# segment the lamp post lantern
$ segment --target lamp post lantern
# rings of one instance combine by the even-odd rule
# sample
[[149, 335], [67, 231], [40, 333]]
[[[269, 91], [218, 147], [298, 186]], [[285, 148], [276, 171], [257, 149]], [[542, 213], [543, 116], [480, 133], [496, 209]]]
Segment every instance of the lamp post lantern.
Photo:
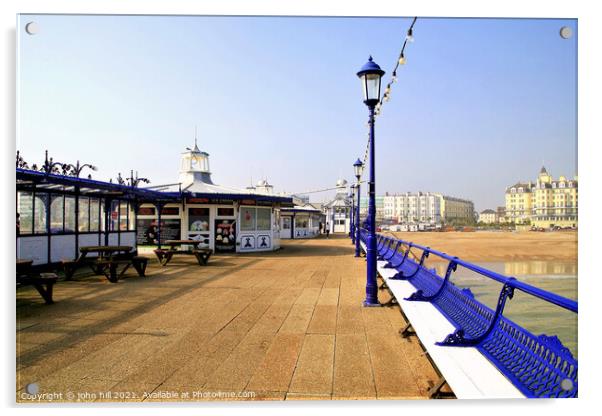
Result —
[[357, 201], [355, 214], [354, 219], [355, 223], [354, 227], [355, 237], [355, 257], [360, 257], [360, 221], [359, 223], [360, 215], [360, 203], [361, 199], [360, 184], [360, 179], [362, 172], [363, 168], [363, 164], [358, 158], [354, 165], [353, 163], [356, 180], [355, 188], [357, 192]]
[[367, 275], [366, 290], [366, 297], [364, 302], [364, 306], [380, 306], [378, 299], [378, 290], [376, 278], [377, 272], [376, 210], [375, 203], [375, 159], [374, 114], [375, 106], [380, 102], [381, 79], [385, 72], [373, 60], [370, 56], [368, 61], [360, 70], [357, 74], [361, 81], [364, 95], [364, 103], [368, 106], [369, 112], [370, 146], [369, 154], [370, 162], [370, 167], [368, 189], [369, 202], [368, 203], [368, 234], [366, 244]]

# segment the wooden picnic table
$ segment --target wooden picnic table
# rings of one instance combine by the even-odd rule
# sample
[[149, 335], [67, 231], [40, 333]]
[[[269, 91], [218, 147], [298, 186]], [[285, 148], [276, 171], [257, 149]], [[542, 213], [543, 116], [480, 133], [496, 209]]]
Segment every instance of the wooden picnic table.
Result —
[[131, 252], [132, 248], [131, 246], [81, 246], [80, 249], [80, 259], [84, 260], [83, 259], [90, 253], [98, 252], [99, 257], [114, 257], [115, 255], [124, 254]]
[[34, 273], [32, 269], [33, 260], [27, 259], [16, 259], [16, 279], [17, 287], [29, 285], [33, 285], [48, 305], [53, 303], [53, 287], [59, 277], [53, 273]]
[[[96, 274], [104, 274], [110, 282], [115, 283], [122, 277], [129, 267], [133, 265], [139, 276], [144, 276], [147, 262], [147, 258], [135, 256], [132, 250], [132, 246], [127, 246], [84, 246], [80, 247], [80, 256], [74, 261], [63, 261], [67, 281], [71, 279], [76, 269], [84, 264], [88, 264]], [[98, 257], [91, 261], [87, 261], [87, 256], [91, 253], [98, 253]], [[118, 273], [118, 266], [123, 266], [122, 270]]]
[[[176, 254], [193, 255], [196, 257], [199, 265], [207, 265], [208, 261], [212, 254], [212, 250], [207, 248], [197, 248], [203, 242], [199, 240], [186, 239], [188, 240], [168, 240], [164, 243], [169, 246], [169, 249], [156, 249], [154, 251], [161, 265], [166, 266]], [[189, 245], [193, 246], [193, 250], [180, 250], [178, 247], [182, 245]]]

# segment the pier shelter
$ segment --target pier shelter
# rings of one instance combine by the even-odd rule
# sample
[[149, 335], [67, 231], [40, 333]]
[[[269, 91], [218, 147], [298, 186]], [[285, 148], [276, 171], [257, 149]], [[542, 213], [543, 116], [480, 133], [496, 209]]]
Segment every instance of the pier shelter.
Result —
[[31, 169], [23, 162], [18, 161], [16, 171], [17, 211], [17, 257], [32, 259], [34, 265], [46, 265], [77, 258], [81, 246], [106, 245], [149, 246], [159, 246], [167, 240], [192, 239], [201, 241], [199, 247], [209, 248], [217, 252], [247, 252], [276, 250], [280, 248], [280, 209], [293, 206], [292, 198], [221, 186], [213, 183], [209, 166], [209, 154], [201, 151], [196, 145], [182, 154], [179, 181], [172, 184], [141, 188], [133, 177], [129, 183], [119, 178], [119, 183], [106, 182], [81, 178], [66, 171], [60, 174], [58, 169]]
[[291, 208], [283, 208], [281, 211], [281, 216], [280, 237], [283, 239], [300, 239], [317, 237], [320, 233], [320, 228], [325, 226], [325, 218], [322, 212], [309, 204], [297, 205]]
[[64, 259], [75, 259], [79, 253], [79, 247], [98, 245], [123, 245], [136, 246], [137, 223], [136, 216], [137, 207], [143, 203], [164, 204], [177, 198], [159, 192], [121, 184], [117, 184], [17, 167], [16, 171], [17, 213], [17, 239], [16, 244], [17, 258], [25, 258], [33, 260], [33, 265], [43, 265], [57, 263]]

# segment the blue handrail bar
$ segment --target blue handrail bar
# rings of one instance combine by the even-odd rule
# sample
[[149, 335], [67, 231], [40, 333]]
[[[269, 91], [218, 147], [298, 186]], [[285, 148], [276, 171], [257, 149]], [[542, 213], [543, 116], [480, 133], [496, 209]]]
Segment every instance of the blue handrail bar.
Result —
[[[449, 261], [453, 261], [458, 265], [513, 288], [520, 290], [523, 292], [576, 313], [578, 312], [578, 302], [528, 284], [513, 278], [507, 277], [498, 273], [449, 255], [443, 252], [427, 247], [412, 242], [411, 248], [417, 248], [423, 251], [427, 251], [432, 254]], [[404, 245], [409, 246], [410, 242], [400, 239], [394, 238]], [[379, 235], [381, 238], [386, 236]]]

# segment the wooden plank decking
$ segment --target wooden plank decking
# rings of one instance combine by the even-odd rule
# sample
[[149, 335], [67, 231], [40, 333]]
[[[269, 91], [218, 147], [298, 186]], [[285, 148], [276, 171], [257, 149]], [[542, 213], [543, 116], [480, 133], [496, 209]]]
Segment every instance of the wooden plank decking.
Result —
[[[439, 379], [415, 338], [402, 339], [397, 333], [405, 323], [398, 308], [364, 308], [365, 260], [352, 257], [353, 247], [347, 238], [284, 241], [284, 249], [274, 253], [213, 257], [210, 266], [199, 268], [194, 259], [176, 258], [165, 269], [150, 260], [146, 278], [132, 275], [115, 285], [96, 275], [56, 284], [54, 305], [44, 305], [35, 291], [27, 288], [17, 290], [17, 402], [29, 402], [23, 395], [27, 384], [36, 382], [40, 393], [61, 393], [62, 400], [103, 401], [231, 400], [364, 399], [425, 399], [428, 389]], [[389, 300], [386, 291], [380, 291], [381, 302]]]

